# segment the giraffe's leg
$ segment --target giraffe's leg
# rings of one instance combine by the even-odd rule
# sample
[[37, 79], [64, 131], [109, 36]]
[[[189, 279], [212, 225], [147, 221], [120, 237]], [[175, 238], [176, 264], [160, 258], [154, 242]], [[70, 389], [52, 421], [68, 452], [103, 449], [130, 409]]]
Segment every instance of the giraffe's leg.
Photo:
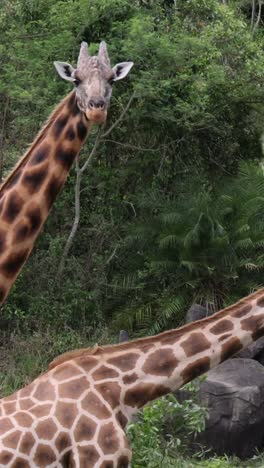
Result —
[[96, 468], [100, 466], [100, 462], [98, 465], [99, 459], [100, 461], [100, 456], [98, 452], [94, 446], [89, 444], [89, 445], [76, 446], [71, 454], [68, 467], [71, 468]]
[[128, 455], [130, 454], [122, 454], [117, 460], [116, 464], [114, 464], [114, 467], [117, 468], [131, 468], [131, 456]]
[[68, 468], [129, 468], [131, 464], [132, 453], [127, 436], [123, 429], [118, 425], [114, 421], [111, 425], [111, 431], [109, 431], [109, 424], [103, 424], [96, 439], [96, 440], [76, 442], [71, 448], [71, 453]]
[[75, 467], [73, 458], [73, 454], [71, 450], [70, 450], [66, 452], [60, 460], [57, 468], [73, 468]]
[[62, 465], [68, 468], [131, 468], [131, 460], [132, 454], [131, 450], [127, 448], [119, 449], [117, 453], [103, 456], [104, 457], [100, 456], [94, 446], [90, 445], [76, 447], [76, 448], [72, 453], [70, 457], [67, 465]]
[[123, 429], [120, 428], [119, 435], [119, 439], [121, 442], [119, 449], [116, 453], [115, 460], [114, 465], [113, 463], [113, 468], [131, 468], [132, 451], [126, 434]]

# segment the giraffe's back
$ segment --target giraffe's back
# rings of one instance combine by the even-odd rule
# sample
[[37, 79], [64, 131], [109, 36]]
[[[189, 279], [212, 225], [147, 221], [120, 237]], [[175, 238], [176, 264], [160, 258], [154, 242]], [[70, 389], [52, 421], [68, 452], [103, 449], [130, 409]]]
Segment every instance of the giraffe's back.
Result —
[[60, 444], [58, 436], [60, 431], [54, 416], [54, 411], [56, 395], [55, 390], [48, 378], [44, 375], [43, 377], [33, 382], [19, 391], [8, 397], [4, 398], [0, 401], [0, 466], [17, 467], [24, 468], [36, 466], [60, 466], [59, 458], [60, 453], [56, 448], [56, 444]]
[[[27, 386], [10, 396], [0, 400], [0, 466], [12, 468], [57, 467], [107, 468], [125, 468], [129, 466], [130, 450], [125, 434], [120, 424], [119, 412], [113, 401], [112, 393], [108, 393], [108, 400], [103, 400], [98, 392], [98, 388], [104, 385], [90, 380], [85, 372], [81, 372], [76, 366], [65, 363], [43, 375]], [[110, 382], [110, 390], [116, 390], [116, 382]]]

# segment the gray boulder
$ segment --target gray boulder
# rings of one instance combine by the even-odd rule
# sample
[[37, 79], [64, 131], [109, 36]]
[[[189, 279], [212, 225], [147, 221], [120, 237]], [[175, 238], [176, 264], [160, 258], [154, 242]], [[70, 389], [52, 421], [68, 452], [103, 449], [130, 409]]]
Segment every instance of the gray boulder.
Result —
[[236, 455], [241, 458], [251, 457], [254, 453], [256, 448], [260, 449], [263, 448], [264, 436], [264, 367], [255, 360], [238, 358], [229, 360], [208, 372], [206, 380], [201, 384], [200, 391], [200, 400], [202, 405], [208, 408], [209, 412], [209, 416], [205, 430], [198, 438], [200, 442], [220, 455], [226, 454], [231, 455]]
[[194, 321], [202, 319], [212, 314], [204, 307], [198, 304], [193, 304], [188, 310], [186, 314], [185, 321], [186, 323], [190, 323]]
[[264, 365], [264, 337], [261, 337], [255, 342], [250, 345], [239, 353], [236, 357], [243, 358], [253, 359]]
[[119, 335], [119, 343], [127, 342], [129, 340], [129, 336], [127, 331], [125, 330], [120, 330]]

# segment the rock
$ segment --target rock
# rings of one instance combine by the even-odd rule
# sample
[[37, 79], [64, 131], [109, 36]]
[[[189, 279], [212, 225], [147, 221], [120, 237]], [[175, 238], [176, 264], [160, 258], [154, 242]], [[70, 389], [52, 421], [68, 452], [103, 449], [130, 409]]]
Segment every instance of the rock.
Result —
[[255, 342], [250, 345], [239, 353], [236, 357], [240, 358], [244, 358], [253, 359], [264, 365], [264, 337], [261, 337]]
[[185, 319], [185, 323], [190, 323], [194, 321], [202, 319], [210, 315], [211, 315], [206, 308], [198, 304], [193, 304], [188, 310]]
[[209, 418], [207, 422], [205, 431], [198, 436], [198, 440], [208, 448], [212, 448], [218, 455], [235, 455], [241, 458], [252, 457], [257, 447], [259, 449], [263, 448], [264, 435], [264, 367], [256, 361], [244, 358], [239, 358], [226, 361], [214, 369], [208, 372], [206, 380], [201, 385], [199, 393], [201, 404], [209, 409]]
[[129, 336], [127, 331], [125, 330], [120, 330], [119, 335], [119, 343], [121, 343], [125, 342], [129, 340]]

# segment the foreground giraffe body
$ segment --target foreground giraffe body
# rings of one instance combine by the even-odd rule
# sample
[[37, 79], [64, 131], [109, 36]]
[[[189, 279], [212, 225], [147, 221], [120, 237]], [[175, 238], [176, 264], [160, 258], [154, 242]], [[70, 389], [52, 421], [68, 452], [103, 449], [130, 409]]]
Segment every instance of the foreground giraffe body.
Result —
[[38, 235], [59, 192], [64, 184], [71, 167], [84, 142], [93, 123], [101, 123], [105, 121], [110, 100], [112, 83], [126, 76], [133, 64], [132, 62], [124, 62], [111, 68], [105, 42], [100, 45], [98, 56], [89, 57], [87, 43], [82, 43], [78, 61], [77, 69], [73, 69], [69, 64], [61, 62], [55, 62], [55, 66], [61, 77], [75, 84], [75, 90], [68, 95], [57, 107], [31, 146], [18, 164], [0, 188], [0, 304], [4, 301], [18, 274], [31, 251]]
[[251, 295], [234, 305], [223, 310], [211, 317], [158, 335], [114, 346], [98, 347], [78, 350], [64, 354], [51, 363], [48, 371], [23, 389], [0, 401], [0, 465], [12, 468], [44, 467], [125, 468], [130, 466], [131, 454], [125, 432], [126, 424], [137, 411], [148, 402], [179, 388], [184, 384], [230, 357], [264, 334], [264, 289]]

